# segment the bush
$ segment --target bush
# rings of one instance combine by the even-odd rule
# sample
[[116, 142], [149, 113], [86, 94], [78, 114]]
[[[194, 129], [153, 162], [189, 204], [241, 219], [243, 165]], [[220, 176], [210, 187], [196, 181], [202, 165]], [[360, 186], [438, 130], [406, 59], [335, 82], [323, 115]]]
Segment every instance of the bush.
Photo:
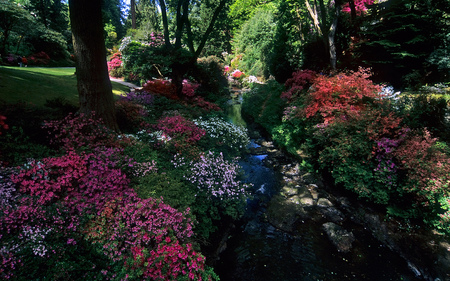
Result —
[[274, 81], [270, 81], [263, 85], [258, 85], [249, 92], [244, 94], [242, 108], [243, 115], [251, 118], [255, 122], [263, 126], [264, 129], [268, 132], [273, 132], [273, 130], [277, 125], [281, 124], [284, 107], [287, 103], [279, 98], [285, 87]]
[[109, 75], [112, 77], [117, 77], [115, 78], [123, 77], [123, 71], [124, 73], [123, 67], [122, 56], [120, 52], [117, 52], [112, 55], [108, 62], [107, 61]]
[[250, 142], [246, 128], [241, 126], [235, 125], [217, 117], [214, 117], [205, 119], [201, 118], [193, 120], [195, 124], [206, 132], [204, 137], [202, 138], [201, 143], [206, 149], [204, 150], [212, 150], [221, 152], [228, 156], [237, 156], [244, 152]]
[[221, 100], [225, 98], [229, 98], [228, 82], [223, 72], [223, 67], [219, 59], [213, 56], [210, 56], [205, 58], [199, 58], [197, 61], [197, 65], [194, 71], [187, 74], [191, 76], [200, 84], [200, 86], [197, 91], [198, 95], [209, 99], [214, 101]]

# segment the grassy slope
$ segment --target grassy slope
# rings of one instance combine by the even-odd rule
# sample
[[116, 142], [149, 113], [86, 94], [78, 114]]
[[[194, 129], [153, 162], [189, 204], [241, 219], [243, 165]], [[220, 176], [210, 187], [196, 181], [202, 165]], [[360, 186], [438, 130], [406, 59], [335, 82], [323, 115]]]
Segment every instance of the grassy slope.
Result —
[[[76, 87], [76, 78], [74, 74], [76, 68], [38, 68], [30, 67], [24, 68], [0, 66], [0, 99], [10, 103], [14, 103], [20, 101], [30, 102], [39, 106], [44, 104], [47, 99], [53, 99], [59, 97], [64, 99], [74, 104], [78, 105], [78, 95]], [[116, 82], [112, 82], [114, 95], [119, 95], [128, 92], [129, 88]]]

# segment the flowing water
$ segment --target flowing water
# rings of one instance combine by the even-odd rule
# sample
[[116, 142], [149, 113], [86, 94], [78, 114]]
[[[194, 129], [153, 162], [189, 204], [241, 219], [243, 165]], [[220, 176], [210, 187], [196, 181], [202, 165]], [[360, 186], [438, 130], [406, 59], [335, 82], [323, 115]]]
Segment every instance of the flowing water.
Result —
[[[323, 222], [310, 220], [297, 223], [294, 230], [288, 233], [276, 228], [268, 222], [266, 213], [270, 198], [280, 190], [280, 178], [274, 170], [265, 166], [263, 162], [266, 155], [250, 155], [241, 162], [247, 181], [253, 183], [252, 197], [247, 200], [247, 211], [243, 219], [237, 225], [234, 232], [230, 233], [226, 249], [221, 255], [215, 267], [222, 281], [271, 281], [316, 280], [334, 281], [343, 280], [371, 280], [375, 281], [420, 280], [403, 259], [376, 241], [369, 232], [359, 225], [350, 222], [346, 222], [345, 228], [351, 230], [356, 239], [350, 252], [346, 253], [338, 252], [335, 246], [329, 240], [322, 227]], [[245, 124], [240, 115], [240, 104], [233, 101], [230, 105], [230, 120], [239, 124]]]

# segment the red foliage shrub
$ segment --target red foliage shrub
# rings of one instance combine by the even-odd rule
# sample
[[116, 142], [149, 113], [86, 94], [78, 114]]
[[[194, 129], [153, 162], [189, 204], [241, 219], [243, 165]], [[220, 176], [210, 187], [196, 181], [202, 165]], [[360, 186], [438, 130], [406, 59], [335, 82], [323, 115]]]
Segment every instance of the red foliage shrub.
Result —
[[450, 194], [450, 188], [448, 184], [450, 180], [450, 158], [436, 147], [437, 138], [432, 138], [429, 132], [425, 129], [422, 135], [416, 134], [410, 134], [404, 142], [398, 147], [394, 153], [395, 157], [400, 161], [400, 169], [406, 172], [407, 185], [404, 186], [406, 192], [414, 192], [423, 197], [424, 205], [436, 202], [429, 202], [433, 193], [437, 193]]
[[43, 51], [41, 51], [41, 52], [33, 54], [27, 58], [30, 64], [39, 65], [47, 65], [50, 61], [50, 57]]
[[315, 79], [310, 91], [308, 103], [304, 113], [308, 119], [319, 114], [323, 119], [325, 124], [332, 122], [338, 117], [345, 119], [349, 115], [357, 115], [361, 111], [366, 108], [368, 101], [375, 102], [378, 97], [378, 93], [381, 91], [381, 87], [374, 84], [368, 78], [370, 75], [369, 70], [360, 68], [359, 71], [348, 74], [341, 73], [331, 77], [323, 76], [319, 76]]
[[292, 74], [292, 77], [288, 79], [285, 83], [285, 88], [286, 86], [287, 91], [281, 94], [281, 98], [289, 101], [293, 101], [294, 98], [298, 96], [299, 93], [303, 90], [307, 90], [308, 86], [312, 83], [317, 76], [317, 72], [310, 70], [298, 70]]

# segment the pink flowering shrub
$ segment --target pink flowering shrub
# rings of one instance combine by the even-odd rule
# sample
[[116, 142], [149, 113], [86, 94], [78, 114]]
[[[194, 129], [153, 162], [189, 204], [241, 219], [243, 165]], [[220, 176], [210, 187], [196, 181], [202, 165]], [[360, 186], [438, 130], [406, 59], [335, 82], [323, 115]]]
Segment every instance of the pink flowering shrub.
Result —
[[50, 63], [50, 57], [43, 51], [36, 53], [29, 56], [28, 58], [28, 62], [33, 65], [46, 65]]
[[186, 152], [186, 150], [191, 148], [205, 135], [205, 131], [197, 127], [197, 126], [194, 122], [187, 119], [180, 115], [162, 117], [155, 126], [157, 130], [160, 130], [170, 138], [169, 144], [173, 146], [178, 152]]
[[[5, 279], [19, 277], [29, 279], [36, 271], [34, 278], [44, 273], [47, 278], [58, 279], [58, 274], [91, 280], [96, 279], [130, 279], [142, 280], [143, 276], [159, 276], [161, 271], [170, 279], [196, 277], [204, 274], [204, 257], [192, 250], [189, 241], [193, 235], [191, 219], [187, 218], [189, 210], [183, 213], [156, 199], [140, 199], [129, 185], [129, 181], [124, 171], [140, 175], [145, 165], [135, 167], [135, 162], [125, 156], [121, 149], [96, 147], [92, 152], [76, 152], [71, 150], [65, 155], [31, 162], [16, 173], [11, 174], [11, 184], [7, 181], [0, 181], [0, 192], [11, 194], [0, 212], [0, 276]], [[136, 262], [139, 255], [140, 248], [148, 261], [159, 261], [151, 264]], [[162, 248], [163, 241], [168, 243]], [[168, 248], [176, 252], [167, 252]]]
[[217, 111], [222, 111], [222, 109], [217, 104], [210, 102], [207, 101], [202, 97], [197, 96], [190, 100], [190, 105], [194, 107], [200, 108], [206, 111], [206, 112]]
[[48, 130], [51, 137], [51, 143], [60, 147], [64, 150], [90, 150], [96, 147], [107, 146], [116, 147], [120, 146], [116, 133], [104, 126], [101, 120], [95, 117], [95, 114], [88, 116], [84, 114], [74, 115], [70, 113], [67, 117], [61, 120], [50, 121], [46, 121], [43, 127]]
[[[367, 9], [367, 6], [372, 5], [374, 2], [374, 0], [357, 0], [355, 1], [354, 1], [356, 13], [359, 17], [360, 16], [366, 13]], [[351, 13], [351, 9], [349, 3], [345, 3], [343, 6], [342, 11], [346, 13]]]
[[[143, 275], [146, 278], [150, 278], [153, 280], [176, 280], [178, 276], [187, 276], [189, 280], [202, 280], [202, 274], [205, 269], [205, 258], [201, 255], [193, 250], [191, 243], [184, 246], [179, 244], [178, 240], [174, 241], [168, 237], [161, 243], [159, 243], [157, 249], [152, 251], [149, 258], [146, 259], [147, 267]], [[167, 263], [172, 266], [167, 267]]]
[[122, 77], [123, 75], [123, 67], [122, 54], [119, 52], [113, 54], [107, 63], [109, 75], [112, 77]]
[[195, 91], [200, 85], [196, 83], [194, 83], [185, 79], [184, 79], [182, 83], [183, 87], [182, 90], [182, 94], [188, 97], [192, 97], [195, 95]]
[[233, 78], [238, 79], [243, 78], [244, 74], [244, 73], [237, 69], [233, 71], [231, 75], [232, 75]]

